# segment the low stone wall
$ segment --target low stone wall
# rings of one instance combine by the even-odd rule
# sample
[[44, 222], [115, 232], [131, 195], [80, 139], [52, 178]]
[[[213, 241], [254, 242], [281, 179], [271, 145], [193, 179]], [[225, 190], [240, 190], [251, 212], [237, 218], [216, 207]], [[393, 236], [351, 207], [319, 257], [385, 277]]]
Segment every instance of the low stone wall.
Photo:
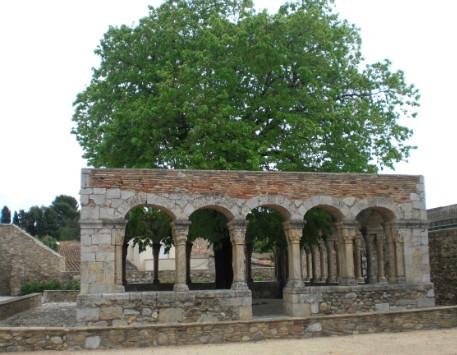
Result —
[[440, 305], [457, 305], [457, 228], [432, 231], [429, 231], [429, 243], [431, 270], [431, 281], [435, 284], [436, 303]]
[[153, 323], [206, 322], [252, 319], [252, 309], [251, 292], [247, 290], [207, 290], [205, 291], [173, 292], [168, 291], [160, 292], [131, 292], [107, 294], [80, 294], [77, 298], [77, 321], [85, 325], [122, 326], [129, 325], [133, 326]]
[[276, 281], [256, 281], [254, 282], [249, 282], [248, 285], [252, 293], [252, 297], [255, 299], [263, 298], [278, 299], [282, 299], [282, 282]]
[[306, 287], [302, 289], [293, 289], [285, 288], [283, 292], [284, 305], [287, 314], [297, 316], [304, 316], [321, 313], [326, 314], [337, 314], [402, 310], [435, 306], [433, 284], [428, 283], [420, 285], [402, 284], [381, 284], [350, 286], [320, 286]]
[[282, 318], [266, 320], [236, 321], [220, 323], [203, 323], [164, 325], [152, 325], [132, 327], [117, 327], [111, 328], [101, 327], [59, 328], [0, 328], [0, 352], [51, 350], [63, 350], [72, 351], [86, 349], [121, 349], [139, 347], [146, 347], [252, 341], [259, 341], [269, 339], [296, 339], [326, 336], [337, 336], [363, 334], [382, 332], [402, 332], [415, 330], [444, 329], [457, 327], [457, 306], [429, 308], [421, 310], [357, 314], [351, 315], [319, 316], [300, 318]]
[[[126, 270], [126, 277], [128, 284], [144, 284], [153, 283], [154, 275], [153, 271]], [[252, 267], [252, 276], [254, 279], [258, 278], [264, 280], [275, 280], [274, 268], [270, 267]], [[191, 279], [199, 282], [199, 279], [215, 280], [215, 275], [214, 270], [191, 270]], [[159, 270], [159, 280], [164, 281], [162, 280], [170, 281], [174, 281], [175, 277], [175, 273], [174, 270]]]
[[28, 310], [32, 308], [39, 307], [42, 305], [42, 300], [41, 293], [35, 293], [19, 297], [15, 297], [15, 298], [3, 301], [0, 302], [0, 319], [4, 319], [9, 317], [15, 314]]
[[80, 292], [79, 290], [44, 290], [43, 293], [43, 303], [58, 302], [76, 302], [78, 296]]

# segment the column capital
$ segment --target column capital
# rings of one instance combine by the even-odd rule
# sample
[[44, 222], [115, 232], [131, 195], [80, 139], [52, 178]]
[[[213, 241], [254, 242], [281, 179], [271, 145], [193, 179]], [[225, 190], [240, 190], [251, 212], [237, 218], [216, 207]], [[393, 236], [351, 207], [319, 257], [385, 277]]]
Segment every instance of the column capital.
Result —
[[179, 244], [185, 244], [187, 241], [188, 237], [188, 233], [191, 222], [188, 220], [177, 220], [170, 223], [172, 229], [174, 244], [175, 242], [175, 246]]
[[355, 239], [357, 230], [358, 230], [358, 224], [354, 222], [338, 222], [337, 221], [336, 226], [339, 232], [341, 239], [346, 243], [352, 243], [353, 239]]
[[232, 243], [239, 244], [245, 244], [245, 236], [248, 224], [246, 220], [240, 220], [242, 219], [238, 220], [233, 220], [227, 223], [227, 227], [230, 233], [230, 239]]
[[303, 235], [303, 230], [305, 223], [305, 221], [301, 220], [291, 220], [283, 222], [283, 228], [286, 236], [289, 243], [300, 243], [300, 241]]

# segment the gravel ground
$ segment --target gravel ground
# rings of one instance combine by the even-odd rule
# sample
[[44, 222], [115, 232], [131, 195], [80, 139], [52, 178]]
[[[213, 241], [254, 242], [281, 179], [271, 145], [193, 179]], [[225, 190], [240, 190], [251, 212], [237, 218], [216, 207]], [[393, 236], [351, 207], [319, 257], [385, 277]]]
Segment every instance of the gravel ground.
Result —
[[76, 302], [67, 302], [65, 303], [46, 303], [39, 307], [28, 310], [14, 315], [6, 319], [0, 320], [0, 327], [42, 327], [46, 326], [53, 327], [76, 327]]

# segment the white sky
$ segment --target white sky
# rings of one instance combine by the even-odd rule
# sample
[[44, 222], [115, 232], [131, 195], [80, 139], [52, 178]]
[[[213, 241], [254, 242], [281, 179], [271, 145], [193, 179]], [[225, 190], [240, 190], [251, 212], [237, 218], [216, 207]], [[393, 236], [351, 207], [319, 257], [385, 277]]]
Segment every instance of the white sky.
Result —
[[[79, 199], [80, 169], [87, 165], [81, 157], [82, 151], [71, 132], [72, 104], [76, 97], [90, 82], [92, 67], [97, 66], [98, 59], [93, 52], [109, 25], [132, 24], [148, 14], [147, 4], [158, 5], [160, 0], [5, 0], [0, 3], [0, 210], [5, 204], [13, 211], [21, 209], [27, 210], [34, 205], [50, 205], [57, 195], [66, 194]], [[456, 0], [336, 0], [337, 9], [343, 17], [360, 27], [363, 40], [363, 54], [369, 63], [387, 58], [393, 61], [394, 67], [405, 71], [407, 82], [416, 84], [422, 96], [418, 119], [404, 123], [416, 131], [411, 143], [419, 146], [408, 163], [397, 165], [396, 173], [425, 175], [428, 208], [457, 203], [457, 189], [454, 182], [456, 170], [454, 158], [457, 120], [454, 86], [457, 82], [457, 51], [456, 47], [457, 23], [454, 17], [457, 7]], [[284, 0], [255, 0], [256, 7], [276, 10]]]

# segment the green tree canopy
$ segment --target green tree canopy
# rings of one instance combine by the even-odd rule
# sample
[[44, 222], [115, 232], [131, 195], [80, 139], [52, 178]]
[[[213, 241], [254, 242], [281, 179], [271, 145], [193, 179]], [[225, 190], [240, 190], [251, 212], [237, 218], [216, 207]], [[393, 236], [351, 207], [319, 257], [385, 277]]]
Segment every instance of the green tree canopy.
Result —
[[128, 223], [126, 228], [125, 243], [133, 239], [134, 245], [138, 244], [140, 251], [144, 251], [147, 246], [152, 246], [153, 243], [159, 243], [163, 242], [166, 246], [166, 252], [168, 251], [172, 243], [172, 236], [171, 225], [172, 219], [163, 211], [149, 207], [138, 207], [130, 211], [128, 215]]
[[14, 213], [13, 223], [25, 230], [30, 234], [41, 238], [48, 236], [58, 240], [68, 240], [79, 239], [80, 235], [78, 201], [73, 197], [65, 195], [59, 195], [54, 200], [51, 205], [47, 207], [43, 206], [31, 206], [27, 212], [22, 209]]
[[5, 205], [2, 209], [1, 212], [1, 216], [0, 223], [3, 224], [7, 224], [11, 223], [11, 212], [9, 208]]
[[413, 132], [399, 123], [400, 117], [414, 117], [419, 97], [417, 89], [406, 82], [402, 71], [393, 71], [388, 60], [379, 63], [365, 64], [360, 49], [361, 41], [358, 29], [335, 14], [332, 0], [302, 0], [282, 6], [277, 13], [256, 12], [250, 0], [167, 0], [159, 8], [150, 7], [149, 15], [134, 26], [110, 27], [95, 52], [101, 59], [100, 67], [94, 69], [91, 84], [76, 97], [73, 132], [84, 150], [84, 157], [95, 167], [234, 169], [258, 170], [375, 172], [407, 158], [412, 147], [407, 142]]

